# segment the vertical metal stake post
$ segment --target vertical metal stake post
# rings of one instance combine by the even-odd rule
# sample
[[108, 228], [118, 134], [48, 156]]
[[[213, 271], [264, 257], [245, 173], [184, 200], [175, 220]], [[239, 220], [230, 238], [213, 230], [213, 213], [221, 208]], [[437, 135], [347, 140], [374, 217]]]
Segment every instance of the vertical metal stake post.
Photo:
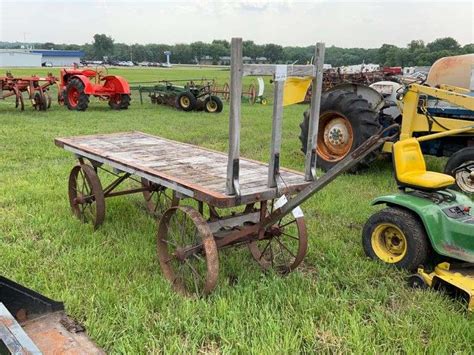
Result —
[[229, 134], [229, 145], [226, 186], [226, 193], [229, 195], [240, 195], [239, 178], [240, 139], [241, 100], [242, 88], [243, 63], [242, 58], [242, 38], [232, 38], [231, 43], [231, 69], [230, 92]]
[[274, 103], [273, 108], [272, 131], [272, 136], [270, 154], [270, 160], [268, 170], [268, 178], [267, 187], [276, 187], [277, 185], [276, 177], [279, 175], [280, 157], [282, 130], [283, 107], [283, 103], [284, 81], [274, 81]]
[[316, 180], [316, 161], [317, 155], [316, 151], [319, 122], [320, 105], [321, 99], [323, 75], [323, 69], [325, 49], [324, 43], [317, 43], [315, 50], [315, 60], [316, 74], [313, 78], [312, 85], [312, 92], [308, 134], [305, 164], [305, 181], [311, 181]]

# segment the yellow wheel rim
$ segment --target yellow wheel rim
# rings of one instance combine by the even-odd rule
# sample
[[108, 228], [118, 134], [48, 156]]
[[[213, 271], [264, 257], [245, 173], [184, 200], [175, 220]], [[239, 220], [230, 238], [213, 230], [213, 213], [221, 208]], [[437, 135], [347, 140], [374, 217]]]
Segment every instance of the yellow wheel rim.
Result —
[[396, 263], [400, 261], [405, 257], [407, 250], [407, 240], [405, 235], [400, 228], [393, 224], [389, 223], [384, 223], [378, 225], [374, 230], [371, 237], [371, 241], [372, 247], [377, 257], [384, 262], [389, 263]]
[[180, 99], [181, 106], [186, 108], [189, 107], [190, 103], [190, 101], [188, 97], [184, 96], [183, 95]]
[[215, 101], [209, 100], [206, 104], [207, 110], [210, 112], [215, 112], [217, 109], [217, 103]]

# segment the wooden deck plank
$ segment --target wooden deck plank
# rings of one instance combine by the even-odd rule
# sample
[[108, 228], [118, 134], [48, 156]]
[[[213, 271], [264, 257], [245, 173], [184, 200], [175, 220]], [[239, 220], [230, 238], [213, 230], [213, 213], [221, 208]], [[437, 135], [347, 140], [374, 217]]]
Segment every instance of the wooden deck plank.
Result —
[[242, 158], [240, 166], [240, 174], [241, 196], [237, 200], [235, 196], [226, 195], [227, 155], [224, 153], [139, 132], [126, 132], [114, 134], [57, 138], [55, 141], [58, 146], [93, 156], [100, 157], [102, 161], [126, 167], [135, 171], [137, 175], [141, 174], [171, 181], [185, 188], [195, 192], [193, 197], [218, 206], [232, 206], [237, 204], [253, 202], [263, 198], [267, 199], [278, 197], [282, 189], [288, 187], [291, 193], [299, 190], [307, 184], [302, 173], [281, 168], [281, 177], [285, 183], [278, 179], [278, 188], [267, 188], [268, 165], [260, 162]]

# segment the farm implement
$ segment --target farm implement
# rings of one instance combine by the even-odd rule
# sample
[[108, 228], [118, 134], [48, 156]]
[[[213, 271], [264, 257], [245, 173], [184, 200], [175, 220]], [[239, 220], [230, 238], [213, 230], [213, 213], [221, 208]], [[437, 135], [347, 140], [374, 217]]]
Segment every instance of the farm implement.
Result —
[[[142, 93], [148, 93], [152, 103], [165, 105], [177, 108], [187, 112], [190, 111], [199, 111], [204, 110], [210, 113], [217, 113], [221, 112], [223, 108], [223, 104], [220, 98], [214, 95], [213, 89], [214, 81], [205, 79], [188, 79], [184, 80], [159, 80], [156, 85], [150, 86], [138, 86], [132, 88], [138, 89], [141, 103], [143, 102]], [[184, 82], [184, 85], [177, 85], [176, 82]]]
[[108, 101], [109, 106], [113, 109], [118, 110], [128, 109], [131, 100], [129, 84], [124, 78], [114, 75], [108, 75], [106, 68], [105, 71], [105, 76], [102, 70], [96, 70], [85, 68], [79, 69], [77, 68], [67, 69], [62, 68], [60, 72], [60, 103], [64, 103], [70, 110], [84, 111], [88, 108], [90, 95], [97, 97], [101, 100]]
[[[353, 73], [343, 73], [340, 68], [333, 68], [325, 70], [323, 74], [323, 91], [327, 91], [342, 84], [355, 84], [369, 86], [374, 83], [382, 81], [392, 81], [399, 82], [397, 75], [402, 74], [397, 70], [393, 70], [393, 68], [388, 67], [377, 71], [366, 72], [362, 71]], [[311, 86], [307, 92], [304, 103], [309, 103], [311, 99]], [[402, 68], [394, 67], [400, 69]]]
[[[319, 166], [325, 170], [329, 170], [360, 144], [382, 127], [397, 123], [401, 125], [400, 136], [394, 141], [419, 137], [423, 153], [430, 155], [450, 157], [445, 167], [445, 172], [455, 177], [458, 187], [467, 193], [474, 193], [474, 93], [468, 89], [440, 83], [433, 87], [420, 83], [401, 84], [384, 81], [373, 84], [374, 88], [357, 84], [345, 84], [337, 86], [323, 93], [321, 105], [319, 134], [316, 148]], [[300, 140], [302, 144], [302, 151], [306, 153], [309, 111], [307, 111], [300, 126], [301, 130]], [[381, 151], [368, 157], [359, 167], [366, 166], [381, 153], [391, 153], [392, 142], [387, 142]], [[474, 63], [474, 55], [471, 55], [471, 63]], [[444, 70], [450, 72], [454, 68], [448, 68]], [[470, 76], [470, 66], [469, 71], [465, 76]]]
[[[414, 287], [441, 289], [466, 299], [469, 311], [474, 311], [474, 218], [473, 214], [474, 202], [464, 195], [448, 188], [456, 182], [454, 178], [450, 175], [427, 171], [419, 141], [415, 138], [409, 138], [393, 144], [393, 160], [396, 180], [402, 193], [377, 198], [372, 204], [377, 205], [386, 205], [386, 208], [371, 216], [364, 227], [362, 239], [364, 250], [367, 256], [398, 267], [418, 272], [409, 278], [409, 284]], [[435, 261], [440, 259], [444, 261], [435, 266]]]
[[[55, 139], [56, 145], [74, 154], [78, 159], [78, 164], [72, 168], [69, 178], [69, 202], [74, 215], [84, 222], [92, 223], [95, 229], [101, 225], [105, 217], [106, 198], [141, 192], [144, 196], [146, 208], [159, 222], [157, 236], [158, 259], [164, 276], [175, 290], [186, 295], [207, 295], [216, 287], [219, 271], [218, 250], [226, 247], [244, 245], [248, 247], [251, 255], [263, 269], [272, 269], [282, 274], [290, 273], [301, 263], [307, 251], [308, 239], [303, 213], [299, 205], [392, 138], [386, 133], [396, 127], [390, 127], [375, 134], [322, 177], [316, 178], [316, 149], [308, 150], [304, 174], [280, 167], [279, 159], [281, 146], [284, 91], [286, 77], [310, 77], [316, 93], [320, 93], [324, 50], [324, 45], [320, 43], [316, 46], [316, 65], [278, 67], [271, 65], [244, 65], [242, 61], [242, 38], [233, 38], [231, 44], [231, 70], [229, 128], [229, 149], [227, 154], [139, 132], [60, 138]], [[272, 137], [269, 165], [240, 157], [240, 132], [242, 77], [248, 75], [266, 75], [275, 77]], [[316, 94], [312, 98], [309, 140], [311, 145], [316, 140], [320, 95]], [[117, 188], [127, 179], [136, 186], [121, 190]]]
[[[243, 87], [241, 94], [243, 100], [249, 101], [247, 103], [253, 104], [257, 103], [259, 104], [266, 105], [268, 102], [267, 98], [264, 95], [265, 86], [264, 81], [262, 77], [257, 78], [258, 87], [258, 91], [253, 83], [247, 87]], [[228, 83], [224, 83], [222, 87], [215, 85], [212, 92], [220, 96], [226, 101], [230, 101], [230, 87]]]
[[32, 76], [28, 77], [16, 77], [7, 72], [6, 76], [0, 77], [0, 99], [4, 99], [13, 96], [15, 97], [15, 107], [23, 111], [25, 106], [23, 94], [25, 91], [28, 95], [28, 99], [31, 103], [34, 109], [41, 111], [46, 111], [51, 105], [51, 97], [48, 93], [50, 86], [57, 84], [57, 79], [51, 74], [45, 77]]

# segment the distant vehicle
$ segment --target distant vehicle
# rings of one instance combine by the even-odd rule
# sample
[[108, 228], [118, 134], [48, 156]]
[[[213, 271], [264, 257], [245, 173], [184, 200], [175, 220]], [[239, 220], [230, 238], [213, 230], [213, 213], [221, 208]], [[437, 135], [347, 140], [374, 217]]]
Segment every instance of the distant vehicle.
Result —
[[102, 61], [86, 60], [82, 60], [81, 63], [82, 64], [87, 66], [88, 65], [102, 65], [105, 63]]
[[395, 75], [399, 75], [403, 74], [402, 69], [402, 67], [383, 67], [383, 72], [384, 74]]
[[134, 63], [131, 61], [122, 61], [118, 62], [118, 64], [119, 66], [132, 67], [134, 66]]
[[42, 65], [42, 67], [53, 67], [53, 64], [50, 62], [43, 62]]

